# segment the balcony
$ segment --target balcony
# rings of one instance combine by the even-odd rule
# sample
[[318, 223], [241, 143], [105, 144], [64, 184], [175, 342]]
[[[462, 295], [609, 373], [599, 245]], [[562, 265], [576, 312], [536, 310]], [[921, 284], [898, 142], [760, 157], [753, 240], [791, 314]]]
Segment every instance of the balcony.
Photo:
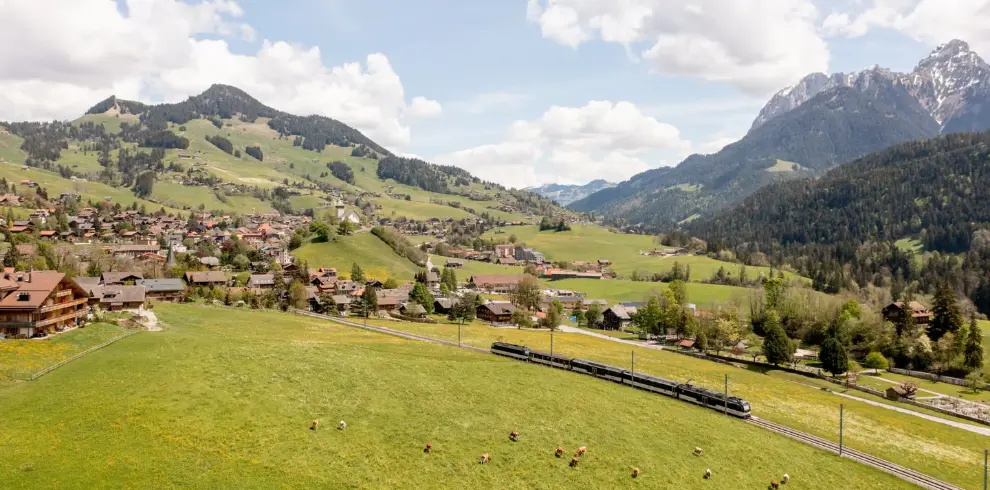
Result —
[[88, 300], [87, 298], [82, 298], [64, 303], [53, 304], [53, 305], [41, 307], [37, 312], [42, 314], [70, 307], [73, 307], [86, 304]]
[[37, 328], [43, 328], [43, 327], [65, 321], [71, 320], [85, 314], [85, 310], [80, 310], [80, 311], [65, 315], [62, 315], [58, 317], [42, 320], [35, 322], [34, 326]]

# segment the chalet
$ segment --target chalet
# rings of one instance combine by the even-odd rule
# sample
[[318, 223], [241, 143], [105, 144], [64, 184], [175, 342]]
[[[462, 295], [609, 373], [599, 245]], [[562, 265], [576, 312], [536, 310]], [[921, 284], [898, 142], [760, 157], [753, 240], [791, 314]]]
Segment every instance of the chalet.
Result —
[[15, 246], [18, 256], [26, 258], [31, 258], [35, 256], [37, 252], [37, 248], [33, 245], [29, 244], [19, 244]]
[[249, 278], [247, 285], [248, 288], [269, 289], [273, 288], [275, 285], [275, 278], [274, 274], [252, 274]]
[[434, 311], [438, 314], [444, 315], [448, 314], [455, 304], [453, 300], [448, 298], [436, 298], [434, 302]]
[[43, 230], [39, 232], [39, 238], [48, 240], [53, 241], [58, 239], [58, 232], [54, 230]]
[[633, 316], [637, 313], [637, 306], [627, 306], [622, 304], [618, 304], [606, 309], [603, 313], [602, 328], [605, 330], [621, 330], [631, 325]]
[[916, 301], [911, 301], [906, 304], [904, 302], [898, 301], [890, 304], [883, 309], [882, 313], [885, 319], [892, 322], [896, 322], [905, 308], [909, 309], [911, 316], [917, 325], [925, 325], [929, 324], [933, 316], [932, 312], [925, 307], [920, 303]]
[[106, 285], [122, 285], [130, 283], [133, 284], [144, 279], [142, 272], [103, 272], [99, 279], [99, 284]]
[[525, 275], [520, 274], [518, 275], [476, 275], [471, 277], [468, 283], [470, 287], [479, 290], [497, 293], [507, 293], [513, 290], [523, 279]]
[[431, 288], [438, 288], [440, 283], [440, 275], [436, 272], [432, 270], [426, 273], [426, 285]]
[[418, 318], [422, 318], [426, 316], [427, 312], [425, 308], [421, 305], [417, 303], [408, 303], [400, 307], [400, 312], [404, 315], [408, 317]]
[[464, 261], [461, 259], [448, 258], [446, 262], [445, 267], [453, 269], [458, 269], [464, 267]]
[[378, 310], [388, 312], [395, 311], [399, 309], [401, 305], [401, 302], [397, 296], [385, 296], [377, 298]]
[[363, 288], [360, 283], [348, 280], [336, 282], [335, 291], [340, 294], [346, 294], [355, 292]]
[[512, 257], [498, 257], [495, 262], [497, 265], [514, 266], [518, 265], [519, 261]]
[[511, 303], [505, 302], [490, 302], [477, 307], [476, 312], [477, 318], [483, 321], [491, 323], [510, 323], [512, 314], [516, 309]]
[[185, 294], [185, 286], [181, 279], [142, 279], [135, 282], [136, 284], [145, 288], [146, 292], [146, 298], [152, 300], [174, 302], [181, 301]]
[[86, 313], [87, 293], [81, 287], [62, 273], [53, 271], [35, 271], [37, 272], [19, 273], [5, 272], [0, 279], [0, 332], [9, 337], [31, 337], [37, 334], [63, 330], [81, 323]]
[[113, 285], [109, 286], [98, 286], [92, 289], [89, 301], [91, 305], [99, 305], [102, 310], [109, 311], [116, 311], [132, 309], [138, 309], [143, 307], [146, 297], [146, 290], [144, 286], [130, 286]]
[[224, 286], [227, 282], [227, 278], [222, 272], [216, 271], [208, 271], [204, 272], [186, 272], [184, 278], [187, 284], [191, 286], [203, 287], [204, 286]]
[[544, 275], [552, 281], [567, 279], [594, 279], [598, 280], [602, 279], [602, 274], [599, 272], [581, 272], [572, 270], [556, 269], [547, 269]]

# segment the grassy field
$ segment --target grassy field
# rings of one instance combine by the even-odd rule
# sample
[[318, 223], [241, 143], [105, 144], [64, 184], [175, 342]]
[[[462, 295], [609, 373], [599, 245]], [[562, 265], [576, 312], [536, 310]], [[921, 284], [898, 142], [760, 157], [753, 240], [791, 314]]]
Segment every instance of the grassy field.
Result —
[[395, 254], [389, 246], [370, 233], [359, 233], [349, 236], [338, 237], [337, 242], [321, 243], [307, 243], [292, 252], [298, 261], [307, 261], [310, 268], [327, 267], [336, 267], [342, 274], [349, 275], [353, 264], [358, 263], [363, 269], [367, 277], [382, 280], [392, 277], [398, 280], [412, 280], [415, 274], [420, 268], [410, 261]]
[[[635, 488], [703, 487], [717, 489], [761, 488], [787, 471], [797, 488], [909, 488], [906, 484], [882, 473], [704, 409], [591, 378], [454, 348], [399, 339], [285, 314], [208, 308], [188, 305], [164, 305], [157, 310], [167, 330], [134, 336], [72, 363], [34, 383], [6, 390], [0, 398], [0, 410], [5, 414], [0, 479], [6, 488], [95, 488], [113, 481], [116, 488], [183, 487], [214, 488]], [[590, 449], [576, 470], [551, 454], [558, 444], [570, 451], [583, 444]], [[493, 456], [490, 465], [477, 465], [477, 456], [485, 451]], [[323, 420], [321, 431], [306, 430], [314, 417]], [[349, 421], [346, 432], [331, 428], [338, 419]], [[631, 466], [644, 472], [636, 481], [628, 476]], [[702, 459], [690, 454], [695, 445], [706, 449]], [[519, 430], [520, 442], [508, 442], [507, 433]], [[428, 440], [435, 448], [429, 456], [420, 450]], [[701, 480], [706, 467], [713, 469], [714, 479]]]
[[[765, 373], [733, 367], [666, 352], [620, 344], [579, 334], [554, 334], [554, 350], [566, 355], [585, 358], [620, 366], [629, 365], [631, 351], [635, 351], [636, 370], [680, 381], [691, 381], [696, 384], [721, 389], [724, 375], [729, 375], [729, 391], [750, 401], [755, 415], [833, 440], [838, 441], [839, 405], [845, 404], [845, 442], [848, 446], [930, 474], [967, 488], [976, 488], [982, 481], [983, 448], [987, 445], [984, 436], [825, 392], [813, 383], [805, 383], [802, 376], [782, 377], [776, 372]], [[511, 329], [499, 329], [474, 325], [462, 328], [462, 339], [466, 344], [487, 347], [494, 341], [517, 343], [544, 350], [549, 349], [549, 335], [545, 332]], [[403, 323], [390, 323], [391, 328], [453, 340], [458, 336], [455, 326]]]
[[[975, 392], [968, 388], [947, 383], [938, 383], [923, 379], [901, 375], [894, 373], [884, 372], [877, 375], [859, 376], [859, 384], [867, 384], [871, 387], [877, 389], [884, 390], [898, 383], [910, 382], [918, 386], [921, 390], [925, 390], [954, 397], [985, 403], [990, 403], [990, 392], [984, 391]], [[931, 396], [931, 394], [919, 392], [919, 396]], [[872, 380], [868, 378], [880, 378], [888, 381]], [[892, 380], [894, 383], [887, 382]]]
[[[624, 280], [607, 280], [567, 279], [556, 281], [550, 281], [546, 283], [550, 287], [584, 293], [589, 299], [604, 299], [610, 303], [646, 301], [653, 295], [659, 296], [663, 290], [669, 288], [667, 283], [639, 282]], [[726, 304], [734, 302], [744, 306], [755, 289], [718, 285], [714, 285], [695, 283], [686, 283], [688, 302], [696, 304], [699, 308], [710, 309], [716, 303]]]
[[[576, 225], [568, 232], [539, 231], [537, 226], [517, 226], [504, 228], [505, 234], [488, 233], [485, 237], [506, 240], [512, 235], [516, 236], [518, 241], [543, 253], [551, 260], [579, 261], [595, 261], [599, 259], [607, 259], [613, 262], [612, 269], [626, 279], [635, 271], [642, 273], [665, 272], [670, 270], [676, 262], [682, 266], [691, 268], [690, 280], [698, 282], [713, 276], [721, 266], [734, 277], [738, 277], [742, 265], [715, 260], [705, 256], [655, 257], [641, 255], [640, 252], [665, 247], [657, 244], [652, 236], [613, 233], [601, 227]], [[746, 267], [747, 274], [750, 279], [769, 273], [770, 269], [763, 267]], [[788, 277], [798, 277], [788, 273]]]
[[78, 353], [124, 334], [126, 330], [115, 325], [97, 323], [43, 339], [17, 340], [0, 340], [0, 389], [28, 379], [31, 375]]
[[796, 163], [778, 159], [774, 165], [766, 169], [767, 172], [775, 173], [786, 172], [790, 172], [799, 170], [803, 167]]

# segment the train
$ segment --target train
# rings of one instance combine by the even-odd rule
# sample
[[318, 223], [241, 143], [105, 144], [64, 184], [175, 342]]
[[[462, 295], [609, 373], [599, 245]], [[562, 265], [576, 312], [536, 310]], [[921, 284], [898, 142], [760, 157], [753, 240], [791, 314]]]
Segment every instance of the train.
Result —
[[751, 417], [751, 405], [743, 399], [690, 384], [677, 382], [642, 373], [634, 373], [629, 370], [592, 361], [567, 357], [534, 350], [524, 346], [496, 341], [491, 347], [491, 352], [497, 355], [592, 376], [677, 399], [744, 419]]

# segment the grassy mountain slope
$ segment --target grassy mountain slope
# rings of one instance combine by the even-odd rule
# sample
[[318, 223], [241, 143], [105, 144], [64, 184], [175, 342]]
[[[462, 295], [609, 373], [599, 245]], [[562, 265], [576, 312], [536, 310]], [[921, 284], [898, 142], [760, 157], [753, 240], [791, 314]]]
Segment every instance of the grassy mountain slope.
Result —
[[[390, 152], [351, 127], [330, 118], [316, 116], [298, 117], [266, 106], [235, 87], [217, 85], [181, 103], [151, 105], [109, 97], [72, 123], [71, 130], [66, 126], [2, 123], [12, 134], [0, 135], [0, 171], [16, 182], [30, 177], [55, 191], [75, 186], [85, 199], [99, 200], [109, 196], [125, 205], [137, 198], [131, 190], [137, 175], [150, 169], [155, 175], [155, 189], [140, 202], [177, 209], [203, 209], [227, 212], [319, 209], [337, 192], [350, 202], [361, 197], [365, 216], [418, 219], [488, 217], [510, 221], [525, 220], [527, 216], [565, 212], [546, 199], [481, 181], [462, 171], [394, 157]], [[381, 176], [379, 158], [391, 158], [400, 165], [425, 165], [433, 180], [401, 183]], [[118, 150], [150, 153], [155, 145], [164, 149], [159, 167], [124, 168], [117, 161]], [[348, 183], [334, 176], [327, 164], [336, 161], [345, 163], [353, 174]], [[231, 148], [225, 151], [206, 139], [220, 137], [229, 142]], [[110, 169], [100, 163], [102, 148], [109, 148]], [[264, 156], [260, 160], [248, 154], [246, 147], [258, 147]], [[70, 174], [91, 183], [79, 186], [67, 181]], [[288, 188], [288, 197], [272, 194], [279, 187]], [[116, 193], [107, 192], [95, 182], [118, 188]], [[25, 163], [34, 176], [18, 174]]]

